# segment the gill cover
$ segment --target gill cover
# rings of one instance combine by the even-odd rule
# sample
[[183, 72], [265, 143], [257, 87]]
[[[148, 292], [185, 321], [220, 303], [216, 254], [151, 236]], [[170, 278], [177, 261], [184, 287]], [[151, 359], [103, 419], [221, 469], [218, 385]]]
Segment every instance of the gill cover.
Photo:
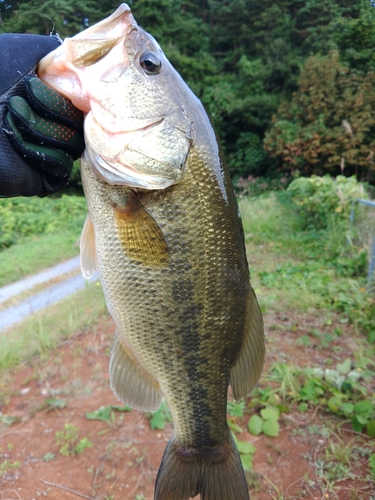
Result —
[[182, 103], [182, 96], [188, 89], [169, 62], [154, 38], [139, 27], [126, 4], [122, 5], [108, 18], [72, 38], [67, 38], [62, 45], [42, 59], [38, 68], [39, 77], [50, 86], [70, 99], [75, 106], [87, 113], [85, 120], [85, 141], [90, 159], [94, 166], [96, 174], [110, 184], [122, 184], [130, 187], [148, 189], [163, 189], [180, 181], [192, 139], [192, 123]]

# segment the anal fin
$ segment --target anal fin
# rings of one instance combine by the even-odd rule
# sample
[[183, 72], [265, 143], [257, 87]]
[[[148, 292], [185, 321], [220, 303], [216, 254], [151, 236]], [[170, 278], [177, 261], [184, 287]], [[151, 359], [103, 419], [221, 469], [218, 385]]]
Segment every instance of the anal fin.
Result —
[[246, 313], [245, 328], [243, 343], [239, 354], [230, 371], [230, 383], [235, 401], [240, 399], [250, 393], [258, 381], [261, 375], [264, 363], [265, 353], [264, 329], [262, 315], [253, 289], [251, 288], [248, 300]]
[[120, 339], [116, 336], [111, 355], [109, 371], [111, 388], [119, 399], [125, 404], [142, 411], [156, 411], [159, 407], [161, 403], [162, 394], [158, 383], [139, 363], [130, 351], [122, 344]]

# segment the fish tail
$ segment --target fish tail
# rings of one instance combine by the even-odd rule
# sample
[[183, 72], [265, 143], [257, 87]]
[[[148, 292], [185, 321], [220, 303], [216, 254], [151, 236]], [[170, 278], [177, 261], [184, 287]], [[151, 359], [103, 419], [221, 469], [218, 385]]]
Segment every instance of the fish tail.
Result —
[[186, 500], [200, 494], [202, 500], [249, 500], [248, 488], [238, 451], [231, 437], [229, 442], [217, 448], [206, 450], [189, 449], [179, 444], [172, 438], [165, 451], [156, 480], [154, 500]]

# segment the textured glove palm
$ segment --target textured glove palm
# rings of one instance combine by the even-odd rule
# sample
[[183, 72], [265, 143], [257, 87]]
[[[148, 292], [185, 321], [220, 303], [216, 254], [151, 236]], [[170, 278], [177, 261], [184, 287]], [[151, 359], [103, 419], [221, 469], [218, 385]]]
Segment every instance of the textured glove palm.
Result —
[[57, 38], [37, 35], [28, 35], [6, 34], [0, 36], [0, 60], [2, 68], [0, 75], [0, 196], [27, 196], [36, 195], [43, 196], [56, 192], [67, 184], [74, 159], [80, 156], [84, 147], [82, 124], [83, 116], [68, 100], [46, 86], [35, 74], [35, 68], [40, 59], [59, 45]]

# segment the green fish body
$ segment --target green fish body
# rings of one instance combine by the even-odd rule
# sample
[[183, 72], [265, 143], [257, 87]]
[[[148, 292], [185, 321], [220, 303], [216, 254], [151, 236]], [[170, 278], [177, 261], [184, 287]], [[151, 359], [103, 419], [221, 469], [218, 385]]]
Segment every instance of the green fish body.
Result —
[[[246, 396], [259, 380], [264, 360], [264, 339], [262, 318], [249, 278], [242, 225], [231, 181], [214, 132], [202, 105], [168, 62], [157, 43], [135, 23], [128, 7], [123, 5], [120, 13], [129, 25], [122, 42], [110, 40], [108, 56], [100, 56], [101, 65], [119, 43], [125, 43], [126, 70], [119, 72], [112, 86], [106, 81], [92, 92], [95, 103], [86, 120], [85, 128], [87, 148], [81, 161], [81, 172], [89, 213], [82, 235], [81, 248], [83, 273], [89, 275], [98, 268], [108, 308], [117, 326], [117, 332], [110, 363], [111, 387], [122, 402], [140, 410], [155, 411], [165, 396], [173, 417], [174, 431], [163, 458], [155, 485], [155, 500], [185, 500], [200, 493], [202, 500], [247, 500], [248, 490], [239, 455], [228, 427], [226, 416], [228, 385], [236, 399]], [[111, 102], [125, 108], [126, 127], [118, 134], [105, 120], [109, 115], [116, 126], [116, 111]], [[80, 67], [84, 67], [85, 58], [80, 51]], [[117, 153], [110, 157], [108, 142]], [[54, 60], [50, 58], [46, 67], [47, 74]], [[121, 148], [121, 136], [126, 147]]]

